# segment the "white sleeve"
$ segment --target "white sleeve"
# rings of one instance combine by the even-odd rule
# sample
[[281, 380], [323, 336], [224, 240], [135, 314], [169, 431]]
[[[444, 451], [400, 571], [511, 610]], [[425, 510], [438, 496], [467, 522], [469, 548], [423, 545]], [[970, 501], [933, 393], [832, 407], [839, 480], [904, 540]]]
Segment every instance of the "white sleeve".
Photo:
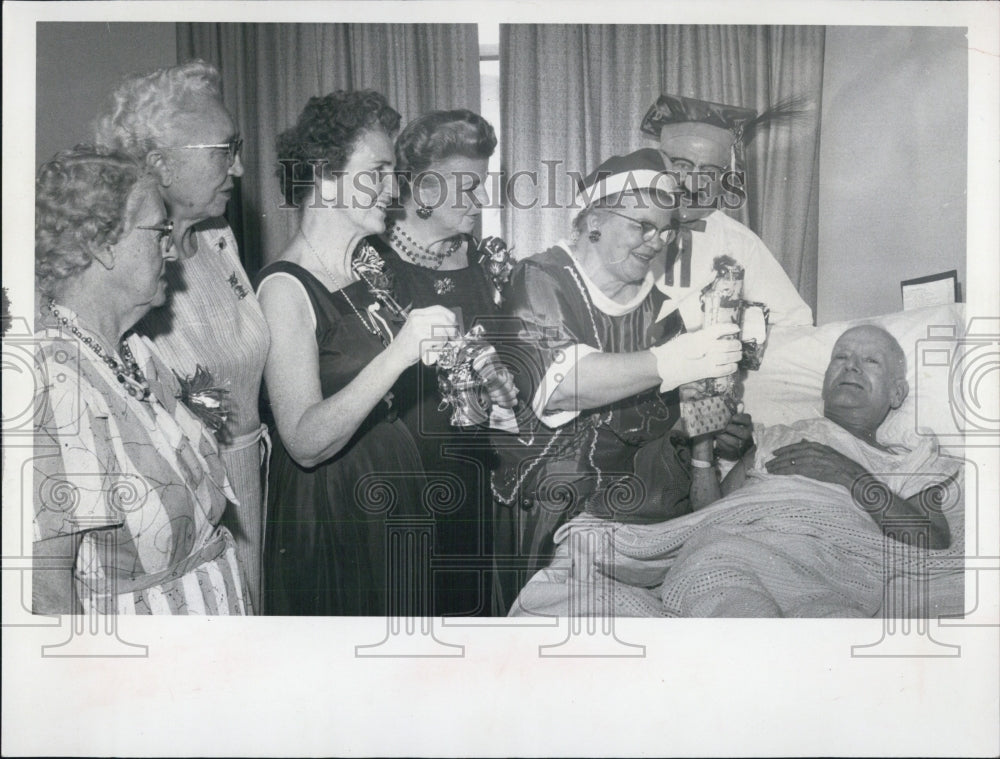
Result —
[[541, 380], [532, 401], [532, 410], [542, 423], [551, 428], [559, 427], [571, 421], [581, 413], [579, 408], [546, 413], [545, 409], [552, 395], [568, 374], [582, 358], [593, 353], [599, 353], [598, 349], [585, 344], [572, 344], [562, 349], [563, 355], [550, 364]]
[[813, 325], [813, 312], [802, 298], [784, 270], [760, 238], [744, 226], [740, 241], [741, 253], [745, 268], [744, 300], [763, 302], [770, 310], [769, 322], [773, 325], [790, 326]]

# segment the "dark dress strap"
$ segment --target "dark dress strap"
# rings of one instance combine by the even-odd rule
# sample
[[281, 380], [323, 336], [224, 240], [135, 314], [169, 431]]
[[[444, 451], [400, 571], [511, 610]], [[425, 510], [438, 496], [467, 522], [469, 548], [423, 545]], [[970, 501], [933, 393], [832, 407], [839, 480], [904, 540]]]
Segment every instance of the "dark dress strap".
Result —
[[333, 293], [309, 271], [300, 265], [287, 261], [278, 261], [270, 264], [261, 269], [256, 276], [253, 283], [255, 291], [259, 290], [260, 284], [270, 275], [280, 273], [289, 274], [302, 284], [310, 301], [317, 322], [316, 327], [317, 338], [333, 324], [339, 321], [344, 315], [333, 297]]

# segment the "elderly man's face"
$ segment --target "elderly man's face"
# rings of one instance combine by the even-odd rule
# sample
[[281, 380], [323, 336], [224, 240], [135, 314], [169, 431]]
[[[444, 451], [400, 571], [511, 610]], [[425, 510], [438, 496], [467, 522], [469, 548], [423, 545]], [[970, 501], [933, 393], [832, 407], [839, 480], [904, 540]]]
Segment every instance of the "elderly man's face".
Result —
[[899, 408], [906, 396], [905, 366], [891, 336], [878, 328], [864, 326], [849, 330], [840, 337], [835, 345], [824, 379], [823, 398], [826, 412], [839, 411], [867, 418], [874, 427], [880, 424], [891, 408]]
[[663, 128], [661, 135], [660, 151], [669, 162], [671, 169], [677, 173], [683, 193], [678, 211], [679, 217], [682, 221], [704, 217], [714, 210], [721, 191], [721, 179], [729, 164], [732, 135], [725, 130], [701, 124], [699, 130], [693, 133], [685, 129], [673, 129], [669, 126]]

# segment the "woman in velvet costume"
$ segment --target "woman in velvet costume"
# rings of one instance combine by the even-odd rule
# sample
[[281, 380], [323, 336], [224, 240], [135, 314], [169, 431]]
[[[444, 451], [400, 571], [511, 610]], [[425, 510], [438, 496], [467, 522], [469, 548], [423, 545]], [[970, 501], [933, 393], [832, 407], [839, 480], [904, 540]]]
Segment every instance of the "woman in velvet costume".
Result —
[[[519, 568], [503, 574], [503, 596], [508, 605], [529, 576], [545, 565], [553, 552], [552, 536], [561, 524], [582, 511], [618, 521], [655, 522], [684, 514], [715, 496], [705, 490], [712, 484], [702, 468], [691, 468], [687, 441], [669, 434], [678, 417], [676, 387], [685, 382], [734, 372], [741, 353], [738, 340], [718, 338], [734, 333], [735, 324], [686, 334], [676, 312], [661, 320], [666, 298], [654, 285], [650, 265], [663, 251], [670, 232], [670, 193], [676, 188], [658, 151], [647, 149], [609, 159], [587, 178], [579, 199], [584, 208], [575, 219], [572, 238], [518, 263], [512, 274], [503, 313], [511, 320], [511, 339], [503, 354], [510, 356], [521, 397], [531, 406], [516, 437], [498, 436], [500, 463], [494, 475], [498, 559]], [[711, 439], [701, 442], [695, 454], [704, 458]]]

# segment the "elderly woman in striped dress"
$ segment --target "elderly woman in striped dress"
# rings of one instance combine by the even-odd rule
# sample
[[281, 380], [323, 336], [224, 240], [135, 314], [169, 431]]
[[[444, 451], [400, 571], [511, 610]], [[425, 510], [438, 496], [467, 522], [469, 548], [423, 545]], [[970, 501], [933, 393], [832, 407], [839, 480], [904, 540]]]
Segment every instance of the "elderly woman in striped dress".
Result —
[[97, 143], [128, 153], [151, 169], [173, 225], [178, 261], [166, 269], [171, 295], [167, 307], [153, 310], [136, 329], [147, 335], [180, 378], [206, 377], [199, 369], [207, 370], [213, 384], [228, 390], [228, 417], [218, 434], [223, 459], [236, 497], [224, 519], [234, 533], [253, 601], [259, 607], [261, 579], [262, 524], [262, 465], [269, 452], [269, 443], [258, 413], [258, 395], [269, 344], [269, 331], [241, 262], [233, 234], [222, 216], [234, 189], [234, 181], [243, 174], [240, 152], [242, 143], [233, 119], [221, 101], [219, 71], [203, 61], [194, 61], [124, 80], [112, 95], [110, 109], [97, 122]]
[[184, 403], [192, 403], [152, 344], [131, 331], [137, 321], [167, 298], [166, 264], [176, 258], [171, 225], [154, 180], [129, 156], [80, 147], [61, 153], [40, 168], [36, 186], [36, 282], [40, 296], [36, 362], [42, 373], [36, 407], [34, 477], [33, 609], [39, 613], [246, 614], [248, 605], [232, 534], [218, 523], [232, 495], [214, 438]]

